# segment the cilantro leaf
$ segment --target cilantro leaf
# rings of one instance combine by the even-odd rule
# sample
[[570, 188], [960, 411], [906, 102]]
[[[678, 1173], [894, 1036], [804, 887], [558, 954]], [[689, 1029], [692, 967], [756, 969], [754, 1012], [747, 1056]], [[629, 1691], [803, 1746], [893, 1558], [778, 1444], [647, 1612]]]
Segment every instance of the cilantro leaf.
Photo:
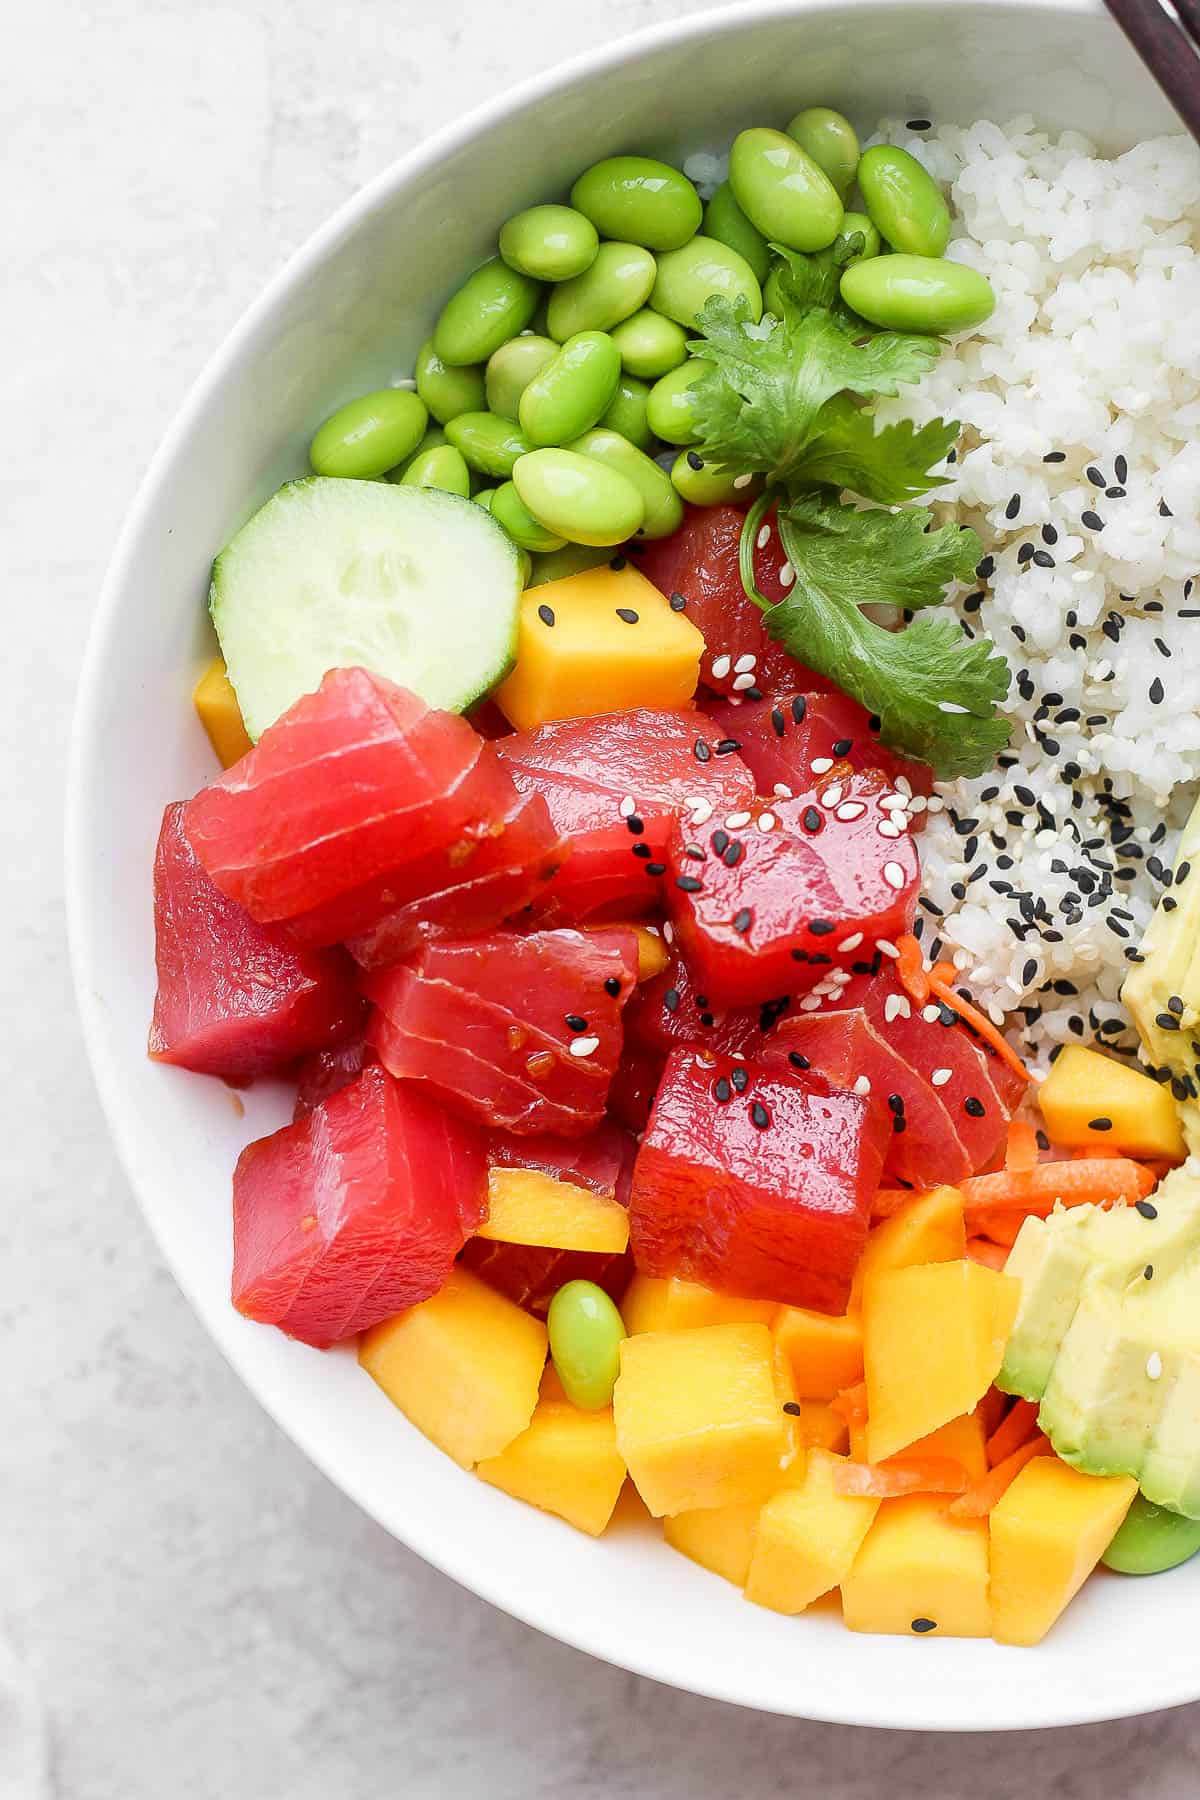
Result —
[[[801, 496], [780, 511], [778, 528], [796, 580], [786, 600], [764, 610], [764, 628], [795, 658], [828, 677], [880, 719], [882, 741], [902, 753], [930, 764], [942, 779], [982, 773], [1009, 737], [1008, 723], [993, 710], [1007, 692], [1011, 677], [1007, 664], [987, 640], [968, 640], [953, 620], [923, 618], [895, 633], [864, 616], [861, 606], [885, 600], [912, 610], [939, 603], [948, 580], [968, 578], [980, 550], [974, 532], [952, 525], [926, 532], [926, 512], [859, 511], [812, 494]], [[746, 529], [756, 531], [758, 519], [751, 514]]]
[[849, 396], [840, 395], [828, 402], [817, 419], [821, 429], [808, 446], [801, 469], [805, 483], [850, 491], [885, 505], [898, 505], [917, 499], [931, 488], [945, 485], [945, 477], [931, 475], [931, 467], [941, 461], [958, 438], [960, 428], [956, 422], [936, 419], [917, 430], [909, 420], [876, 430], [871, 412], [855, 404]]
[[712, 296], [697, 320], [704, 337], [688, 345], [693, 354], [710, 365], [709, 373], [693, 385], [695, 419], [704, 458], [734, 473], [765, 473], [773, 483], [786, 485], [803, 479], [804, 451], [820, 427], [818, 418], [827, 402], [844, 390], [863, 396], [896, 394], [903, 383], [918, 381], [935, 360], [941, 347], [935, 338], [885, 332], [857, 342], [827, 307], [786, 305], [784, 318], [753, 324], [746, 300]]

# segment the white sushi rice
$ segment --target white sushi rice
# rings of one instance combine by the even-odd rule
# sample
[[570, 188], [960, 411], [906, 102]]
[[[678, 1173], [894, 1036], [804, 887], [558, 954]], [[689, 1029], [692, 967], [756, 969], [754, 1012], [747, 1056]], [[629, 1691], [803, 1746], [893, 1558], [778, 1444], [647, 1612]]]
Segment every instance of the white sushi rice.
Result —
[[873, 140], [902, 144], [949, 189], [956, 224], [948, 255], [985, 273], [999, 297], [993, 318], [949, 347], [921, 386], [877, 407], [879, 419], [953, 417], [966, 427], [938, 505], [980, 534], [986, 554], [977, 584], [960, 589], [952, 607], [969, 631], [992, 638], [1012, 666], [1012, 743], [1003, 765], [981, 778], [937, 786], [946, 803], [922, 835], [924, 944], [962, 968], [966, 986], [1039, 1069], [1056, 1043], [1094, 1040], [1134, 1048], [1118, 993], [1171, 865], [1175, 833], [1200, 784], [1200, 150], [1186, 137], [1159, 138], [1109, 160], [1075, 132], [1052, 137], [1026, 118], [918, 133], [886, 121]]

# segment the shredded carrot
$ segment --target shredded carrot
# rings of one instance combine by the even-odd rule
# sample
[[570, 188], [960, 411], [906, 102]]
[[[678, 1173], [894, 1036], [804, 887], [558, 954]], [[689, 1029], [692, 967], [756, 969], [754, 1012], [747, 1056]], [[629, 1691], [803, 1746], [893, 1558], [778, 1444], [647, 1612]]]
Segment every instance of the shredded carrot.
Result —
[[930, 989], [928, 973], [925, 968], [924, 958], [918, 939], [910, 932], [897, 937], [896, 947], [899, 953], [896, 962], [896, 972], [901, 983], [915, 1004], [919, 1007], [928, 1003]]
[[966, 1244], [966, 1254], [968, 1259], [983, 1266], [1002, 1272], [1006, 1264], [1009, 1246], [996, 1243], [979, 1234], [969, 1239]]
[[992, 1384], [974, 1409], [974, 1415], [982, 1424], [986, 1438], [991, 1436], [1000, 1423], [1009, 1405], [1009, 1397]]
[[972, 1209], [971, 1220], [972, 1242], [985, 1242], [1000, 1255], [1002, 1265], [1015, 1242], [1029, 1214], [1010, 1210], [983, 1208]]
[[877, 1464], [849, 1462], [836, 1465], [833, 1472], [834, 1489], [838, 1494], [885, 1499], [916, 1493], [964, 1494], [970, 1485], [967, 1472], [961, 1463], [949, 1458], [929, 1456], [908, 1460], [898, 1457]]
[[1038, 1407], [1035, 1402], [1019, 1398], [986, 1442], [986, 1453], [989, 1467], [994, 1467], [1003, 1461], [1025, 1442], [1037, 1430]]
[[1040, 1163], [1025, 1173], [1004, 1172], [965, 1178], [958, 1183], [966, 1204], [965, 1215], [969, 1234], [974, 1233], [976, 1216], [1009, 1212], [1048, 1216], [1057, 1201], [1067, 1206], [1088, 1203], [1104, 1206], [1134, 1203], [1149, 1194], [1157, 1181], [1152, 1169], [1129, 1158], [1088, 1158], [1083, 1160]]
[[1027, 1121], [1014, 1118], [1009, 1122], [1005, 1159], [1005, 1168], [1011, 1174], [1025, 1173], [1033, 1169], [1039, 1161], [1036, 1129]]
[[1043, 1433], [1037, 1432], [1002, 1461], [997, 1463], [986, 1476], [977, 1480], [952, 1502], [948, 1510], [951, 1516], [958, 1518], [980, 1518], [988, 1516], [1003, 1497], [1020, 1471], [1034, 1457], [1051, 1452], [1051, 1446]]
[[958, 974], [953, 965], [945, 962], [934, 965], [928, 976], [930, 993], [959, 1015], [1008, 1065], [1021, 1079], [1028, 1083], [1033, 1079], [1017, 1054], [987, 1016], [958, 993], [953, 984]]

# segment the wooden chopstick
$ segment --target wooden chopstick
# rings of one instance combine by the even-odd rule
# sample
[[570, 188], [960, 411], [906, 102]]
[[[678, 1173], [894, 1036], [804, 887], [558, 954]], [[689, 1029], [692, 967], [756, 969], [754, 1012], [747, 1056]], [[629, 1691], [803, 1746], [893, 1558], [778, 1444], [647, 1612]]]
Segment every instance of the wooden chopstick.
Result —
[[1200, 143], [1200, 0], [1174, 0], [1174, 12], [1158, 0], [1105, 0], [1109, 10], [1192, 134]]

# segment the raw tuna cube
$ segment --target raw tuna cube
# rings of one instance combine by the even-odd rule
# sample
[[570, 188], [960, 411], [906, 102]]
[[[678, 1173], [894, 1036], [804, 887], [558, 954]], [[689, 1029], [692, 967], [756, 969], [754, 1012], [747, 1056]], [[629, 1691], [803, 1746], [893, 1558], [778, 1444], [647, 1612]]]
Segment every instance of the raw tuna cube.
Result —
[[239, 1312], [323, 1348], [431, 1297], [442, 1287], [469, 1233], [478, 1226], [486, 1203], [485, 1147], [474, 1129], [444, 1112], [412, 1084], [396, 1083], [383, 1069], [372, 1067], [300, 1120], [245, 1148], [235, 1169], [233, 1301]]
[[873, 955], [877, 940], [891, 943], [911, 926], [919, 882], [917, 852], [906, 829], [892, 837], [891, 814], [878, 804], [888, 789], [879, 771], [850, 771], [840, 765], [821, 789], [762, 808], [715, 816], [701, 827], [674, 827], [668, 854], [667, 897], [678, 943], [703, 992], [718, 1006], [744, 1005], [825, 983], [831, 970], [844, 970]]
[[643, 1044], [664, 1054], [677, 1047], [691, 1045], [717, 1052], [755, 1056], [764, 1042], [764, 1035], [789, 1011], [791, 1003], [788, 995], [748, 1007], [717, 1008], [697, 985], [682, 957], [676, 953], [663, 973], [641, 984], [625, 1010], [624, 1023], [627, 1042]]
[[304, 1054], [332, 1044], [354, 1031], [362, 1017], [362, 1002], [355, 989], [351, 964], [341, 951], [310, 951], [296, 947], [279, 928], [260, 925], [216, 888], [199, 863], [184, 831], [184, 803], [174, 803], [165, 809], [156, 852], [154, 875], [157, 987], [148, 1051], [154, 1059], [234, 1080], [244, 1080], [284, 1066]]
[[855, 1266], [863, 1247], [889, 1129], [885, 1110], [868, 1098], [834, 1089], [813, 1074], [785, 1075], [780, 1071], [700, 1051], [682, 1050], [671, 1054], [636, 1163], [630, 1207], [631, 1245], [639, 1272], [658, 1277], [679, 1276], [727, 1292], [834, 1313], [845, 1311]]
[[632, 1165], [632, 1153], [629, 1135], [610, 1119], [604, 1119], [587, 1137], [568, 1139], [546, 1135], [513, 1136], [500, 1133], [491, 1137], [488, 1146], [488, 1167], [535, 1170], [554, 1179], [575, 1184], [603, 1195], [627, 1200], [628, 1179]]
[[492, 751], [462, 717], [429, 709], [418, 697], [363, 669], [335, 669], [263, 733], [255, 749], [187, 804], [186, 831], [204, 867], [219, 887], [261, 921], [288, 920], [437, 851], [452, 861], [506, 814], [512, 794]]
[[715, 740], [737, 741], [739, 754], [754, 776], [759, 793], [772, 798], [786, 789], [791, 796], [808, 791], [836, 763], [846, 763], [854, 769], [878, 768], [893, 782], [902, 777], [913, 794], [928, 795], [933, 778], [929, 767], [895, 755], [880, 743], [878, 725], [859, 704], [842, 693], [794, 693], [752, 703], [729, 701], [715, 702], [706, 708]]
[[595, 1282], [619, 1303], [633, 1273], [633, 1262], [629, 1251], [608, 1254], [561, 1250], [513, 1244], [475, 1237], [466, 1244], [461, 1261], [491, 1286], [538, 1317], [545, 1317], [554, 1294], [568, 1281], [581, 1279]]
[[621, 1010], [637, 979], [637, 934], [615, 929], [607, 932], [562, 930], [497, 934], [458, 942], [428, 941], [406, 962], [367, 976], [363, 987], [375, 1006], [368, 1036], [383, 1063], [395, 1075], [427, 1083], [458, 1110], [490, 1126], [521, 1134], [582, 1135], [600, 1122], [622, 1045]]
[[630, 1132], [640, 1136], [646, 1127], [665, 1063], [664, 1053], [641, 1043], [631, 1043], [628, 1038], [610, 1087], [608, 1105], [610, 1115]]
[[[720, 695], [748, 693], [757, 698], [798, 690], [815, 691], [833, 686], [792, 658], [764, 630], [761, 609], [747, 596], [740, 577], [739, 550], [744, 511], [731, 506], [688, 509], [682, 527], [668, 538], [646, 544], [637, 566], [665, 594], [679, 593], [685, 600], [685, 614], [703, 633], [707, 646], [701, 662], [701, 682]], [[755, 550], [755, 574], [761, 592], [772, 605], [787, 597], [786, 560], [773, 521], [766, 529], [766, 540]], [[743, 684], [746, 674], [753, 676], [753, 685]]]
[[497, 742], [496, 751], [522, 792], [543, 794], [556, 831], [571, 843], [569, 858], [539, 902], [547, 919], [569, 922], [603, 913], [607, 917], [643, 912], [659, 903], [667, 838], [672, 821], [748, 805], [754, 781], [737, 756], [710, 751], [706, 721], [688, 709], [634, 709], [629, 712], [554, 722]]
[[346, 942], [358, 962], [371, 969], [400, 959], [415, 947], [426, 929], [454, 936], [475, 935], [495, 926], [533, 901], [557, 872], [568, 850], [552, 826], [544, 800], [538, 795], [521, 796], [504, 772], [507, 790], [505, 815], [408, 864], [288, 921], [288, 931], [302, 942]]
[[298, 1085], [292, 1117], [297, 1121], [357, 1078], [365, 1068], [377, 1060], [361, 1032], [343, 1044], [331, 1049], [316, 1052], [302, 1060], [296, 1071]]

